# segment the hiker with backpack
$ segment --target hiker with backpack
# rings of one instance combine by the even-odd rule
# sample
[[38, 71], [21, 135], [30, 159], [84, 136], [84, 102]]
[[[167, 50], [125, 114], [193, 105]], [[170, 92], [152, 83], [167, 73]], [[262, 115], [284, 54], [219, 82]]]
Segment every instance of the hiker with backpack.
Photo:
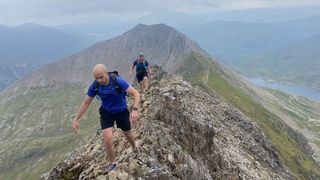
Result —
[[144, 55], [143, 53], [140, 53], [138, 59], [135, 60], [132, 65], [130, 69], [130, 76], [132, 76], [132, 73], [135, 67], [136, 67], [136, 78], [140, 86], [141, 93], [148, 89], [149, 82], [148, 81], [148, 75], [151, 74], [151, 69], [148, 62], [145, 60]]
[[[103, 134], [103, 139], [107, 152], [109, 162], [104, 171], [107, 173], [112, 170], [116, 169], [115, 152], [112, 140], [113, 134], [113, 130], [114, 122], [116, 122], [118, 128], [120, 128], [132, 147], [134, 153], [138, 153], [138, 149], [135, 143], [134, 135], [131, 130], [131, 124], [134, 124], [137, 120], [139, 115], [138, 114], [139, 103], [140, 99], [140, 95], [138, 91], [127, 83], [124, 79], [120, 77], [115, 73], [108, 73], [106, 66], [102, 64], [96, 64], [93, 69], [93, 74], [95, 81], [90, 85], [88, 89], [87, 94], [82, 102], [76, 115], [72, 122], [72, 127], [75, 133], [79, 133], [79, 122], [81, 117], [85, 112], [95, 96], [98, 96], [101, 101], [101, 106], [99, 110], [100, 114], [100, 121], [101, 127]], [[130, 109], [130, 112], [128, 111], [126, 101], [126, 93], [133, 96], [133, 104]]]

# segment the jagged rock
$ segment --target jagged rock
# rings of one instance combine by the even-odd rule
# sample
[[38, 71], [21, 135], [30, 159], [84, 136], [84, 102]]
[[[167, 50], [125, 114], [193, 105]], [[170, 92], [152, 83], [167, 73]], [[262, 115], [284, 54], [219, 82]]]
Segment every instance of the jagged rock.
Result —
[[129, 178], [129, 174], [127, 172], [123, 172], [118, 174], [118, 178], [121, 180], [128, 180]]
[[117, 180], [118, 178], [117, 173], [114, 171], [110, 171], [112, 172], [109, 172], [107, 176], [107, 180]]
[[107, 176], [101, 175], [96, 178], [98, 180], [106, 180]]
[[[107, 175], [102, 175], [102, 168], [107, 164], [101, 133], [97, 133], [90, 138], [87, 143], [75, 150], [67, 159], [60, 163], [48, 174], [41, 177], [43, 179], [59, 179], [68, 174], [69, 179], [178, 179], [278, 179], [294, 179], [285, 166], [281, 162], [277, 151], [266, 138], [257, 126], [240, 112], [219, 99], [211, 92], [205, 92], [198, 88], [193, 87], [179, 76], [164, 76], [153, 83], [145, 97], [140, 113], [140, 120], [132, 127], [140, 149], [138, 157], [134, 155], [128, 143], [118, 130], [115, 131], [114, 140], [118, 163], [116, 170], [111, 172]], [[155, 72], [162, 73], [159, 69], [155, 68]]]

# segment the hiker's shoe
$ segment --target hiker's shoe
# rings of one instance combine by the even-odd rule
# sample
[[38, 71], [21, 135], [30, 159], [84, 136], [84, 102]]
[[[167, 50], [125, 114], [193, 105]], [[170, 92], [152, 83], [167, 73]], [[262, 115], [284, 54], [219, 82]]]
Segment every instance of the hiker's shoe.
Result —
[[104, 170], [105, 175], [106, 174], [113, 170], [115, 170], [116, 166], [116, 164], [114, 163], [110, 163], [112, 164], [107, 165]]

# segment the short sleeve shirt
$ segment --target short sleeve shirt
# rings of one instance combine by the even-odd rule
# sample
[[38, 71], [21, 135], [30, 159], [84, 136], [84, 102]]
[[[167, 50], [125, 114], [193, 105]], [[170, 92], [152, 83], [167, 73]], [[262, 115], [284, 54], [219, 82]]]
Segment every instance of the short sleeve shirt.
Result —
[[[122, 90], [124, 92], [120, 92], [115, 88], [110, 76], [109, 75], [110, 80], [108, 85], [98, 85], [98, 93], [102, 103], [102, 109], [103, 107], [106, 111], [114, 113], [122, 111], [126, 109], [127, 107], [126, 101], [125, 92], [129, 87], [129, 84], [122, 78], [118, 76], [116, 78], [118, 85]], [[96, 94], [94, 90], [94, 81], [89, 87], [87, 93], [88, 96], [92, 97], [96, 96]]]
[[137, 67], [136, 68], [137, 73], [140, 72], [145, 72], [147, 67], [149, 66], [149, 64], [146, 60], [142, 61], [139, 61], [138, 59], [134, 61], [133, 65]]

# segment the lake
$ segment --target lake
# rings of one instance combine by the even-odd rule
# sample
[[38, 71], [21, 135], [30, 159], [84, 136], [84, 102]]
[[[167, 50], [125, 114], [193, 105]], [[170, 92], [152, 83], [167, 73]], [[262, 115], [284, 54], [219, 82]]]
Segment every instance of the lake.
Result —
[[275, 82], [266, 81], [262, 79], [252, 78], [248, 78], [247, 76], [247, 80], [253, 84], [260, 87], [265, 87], [279, 90], [285, 92], [295, 94], [301, 96], [302, 96], [315, 100], [320, 100], [320, 90], [319, 90], [312, 88], [303, 86], [291, 85]]

